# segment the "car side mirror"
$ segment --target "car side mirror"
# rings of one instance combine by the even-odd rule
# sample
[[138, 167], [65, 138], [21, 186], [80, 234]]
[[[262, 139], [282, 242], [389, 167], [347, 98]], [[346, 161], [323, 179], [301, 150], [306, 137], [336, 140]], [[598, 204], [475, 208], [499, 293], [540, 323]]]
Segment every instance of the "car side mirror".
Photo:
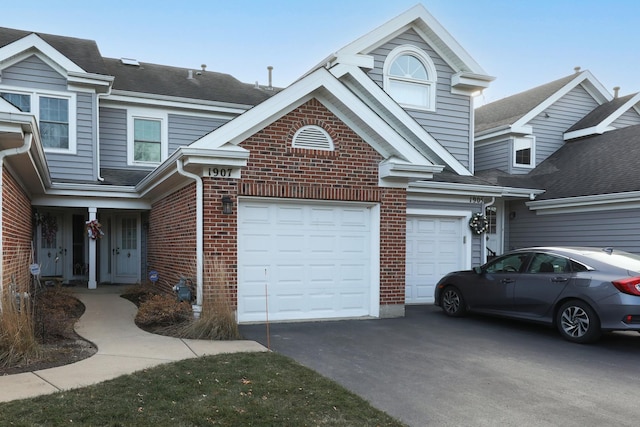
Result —
[[480, 275], [484, 273], [483, 272], [482, 267], [478, 266], [477, 266], [473, 268], [473, 270], [476, 274]]

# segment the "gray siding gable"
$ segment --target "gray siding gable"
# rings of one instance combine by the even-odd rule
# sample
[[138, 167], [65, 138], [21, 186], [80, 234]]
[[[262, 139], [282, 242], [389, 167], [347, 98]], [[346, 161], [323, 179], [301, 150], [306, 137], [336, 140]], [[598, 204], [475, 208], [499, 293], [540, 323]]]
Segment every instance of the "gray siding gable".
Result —
[[461, 163], [466, 167], [470, 166], [471, 97], [462, 95], [451, 94], [451, 78], [454, 73], [453, 69], [433, 50], [415, 30], [409, 30], [369, 53], [374, 57], [374, 68], [368, 72], [369, 77], [382, 88], [384, 79], [383, 72], [384, 62], [391, 51], [400, 45], [411, 45], [422, 49], [426, 55], [430, 57], [436, 68], [437, 75], [436, 102], [436, 112], [410, 109], [405, 109], [410, 116], [418, 123], [439, 143]]
[[617, 119], [612, 122], [612, 127], [618, 129], [629, 126], [640, 124], [640, 115], [636, 110], [632, 108], [632, 109], [628, 110], [624, 113]]
[[59, 91], [67, 91], [67, 82], [65, 77], [61, 75], [37, 56], [33, 55], [15, 64], [2, 70], [2, 76], [1, 85], [23, 87], [26, 89], [39, 89]]

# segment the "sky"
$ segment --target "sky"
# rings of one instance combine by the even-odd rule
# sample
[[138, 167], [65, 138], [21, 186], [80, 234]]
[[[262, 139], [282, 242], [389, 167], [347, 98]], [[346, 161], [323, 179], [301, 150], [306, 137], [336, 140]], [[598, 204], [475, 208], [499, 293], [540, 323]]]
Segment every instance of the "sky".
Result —
[[103, 56], [114, 58], [132, 58], [145, 62], [196, 69], [205, 63], [208, 70], [230, 74], [244, 82], [266, 84], [268, 80], [267, 66], [273, 66], [273, 85], [286, 87], [334, 52], [419, 3], [425, 7], [487, 73], [497, 79], [476, 99], [479, 106], [571, 74], [576, 66], [592, 72], [597, 80], [612, 94], [614, 86], [621, 86], [620, 95], [640, 92], [640, 32], [637, 28], [640, 15], [640, 1], [634, 0], [310, 0], [187, 0], [177, 1], [155, 0], [23, 0], [4, 3], [0, 17], [0, 26], [95, 40]]

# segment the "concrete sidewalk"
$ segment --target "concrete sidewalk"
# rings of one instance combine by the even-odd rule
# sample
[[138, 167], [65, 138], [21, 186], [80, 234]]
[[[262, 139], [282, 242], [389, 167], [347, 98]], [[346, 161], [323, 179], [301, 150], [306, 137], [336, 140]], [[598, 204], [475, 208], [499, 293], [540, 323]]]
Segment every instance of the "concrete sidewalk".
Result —
[[134, 322], [137, 309], [134, 304], [120, 296], [122, 289], [117, 286], [102, 286], [95, 290], [79, 289], [74, 293], [87, 308], [75, 327], [77, 333], [97, 346], [98, 352], [90, 358], [68, 365], [26, 373], [4, 376], [0, 376], [0, 402], [26, 398], [86, 386], [161, 364], [208, 355], [237, 352], [268, 351], [265, 347], [253, 341], [214, 341], [181, 339], [162, 336], [145, 332], [137, 327]]

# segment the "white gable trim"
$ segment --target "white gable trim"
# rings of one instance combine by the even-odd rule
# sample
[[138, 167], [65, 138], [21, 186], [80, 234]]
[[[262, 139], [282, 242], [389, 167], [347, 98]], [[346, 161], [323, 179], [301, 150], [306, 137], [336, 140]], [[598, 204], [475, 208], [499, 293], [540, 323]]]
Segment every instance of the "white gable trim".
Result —
[[[16, 62], [16, 57], [20, 60], [25, 56], [33, 54], [34, 49], [40, 52], [64, 70], [66, 75], [67, 72], [86, 73], [86, 71], [81, 68], [34, 33], [31, 34], [1, 48], [0, 49], [0, 68], [4, 68]], [[50, 64], [46, 59], [38, 56]]]
[[331, 69], [331, 73], [338, 78], [341, 78], [348, 74], [354, 78], [357, 82], [381, 104], [385, 106], [391, 115], [395, 116], [405, 126], [436, 155], [439, 159], [430, 159], [434, 162], [442, 161], [458, 174], [468, 176], [472, 175], [470, 171], [465, 167], [441, 145], [401, 107], [381, 88], [374, 82], [360, 69], [355, 67], [342, 64]]
[[331, 58], [331, 62], [342, 55], [349, 55], [366, 54], [394, 37], [410, 28], [416, 29], [420, 34], [444, 60], [448, 62], [454, 70], [471, 72], [476, 74], [487, 75], [482, 68], [451, 35], [422, 5], [418, 4], [410, 9], [341, 49]]
[[[190, 147], [207, 149], [216, 148], [228, 143], [238, 144], [299, 106], [311, 99], [316, 98], [339, 118], [352, 126], [353, 130], [384, 157], [388, 158], [394, 155], [414, 164], [432, 167], [433, 163], [411, 145], [400, 135], [330, 73], [322, 68], [317, 70], [291, 85], [286, 89], [261, 103], [238, 117], [191, 144]], [[379, 138], [393, 148], [394, 152], [389, 152], [388, 148], [383, 147], [370, 135], [354, 123], [354, 117], [374, 130]], [[351, 111], [358, 113], [353, 117], [346, 117], [334, 103], [336, 99]], [[329, 99], [325, 94], [330, 94], [333, 99]]]
[[640, 191], [610, 194], [605, 194], [589, 196], [581, 196], [558, 199], [535, 201], [526, 203], [527, 207], [538, 215], [568, 213], [588, 212], [627, 209], [636, 209], [640, 208]]
[[540, 114], [576, 87], [581, 84], [584, 88], [600, 105], [611, 100], [613, 98], [599, 81], [588, 71], [584, 71], [576, 74], [576, 77], [555, 93], [514, 123], [511, 127], [516, 128], [520, 128], [526, 126], [534, 118]]
[[595, 126], [570, 132], [564, 134], [564, 141], [581, 137], [604, 133], [611, 130], [615, 130], [616, 129], [610, 125], [627, 111], [633, 108], [637, 110], [637, 104], [640, 103], [640, 93], [638, 93], [632, 97], [615, 111]]

